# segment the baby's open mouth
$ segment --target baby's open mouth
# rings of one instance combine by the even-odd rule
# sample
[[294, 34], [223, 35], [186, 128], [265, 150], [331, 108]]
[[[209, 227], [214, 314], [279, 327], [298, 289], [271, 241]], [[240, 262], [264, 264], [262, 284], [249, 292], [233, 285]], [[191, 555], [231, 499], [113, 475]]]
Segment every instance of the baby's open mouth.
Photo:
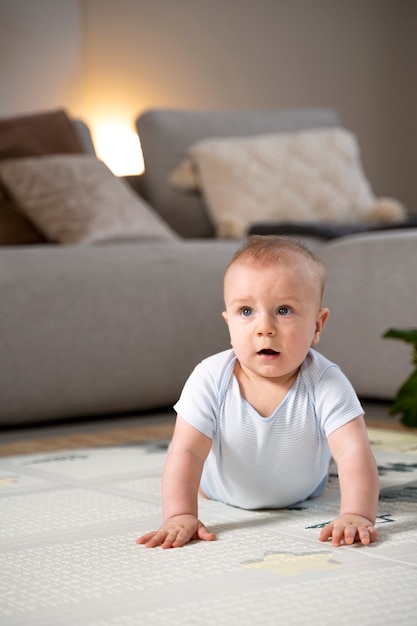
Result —
[[258, 354], [271, 355], [276, 355], [280, 353], [272, 349], [260, 349], [262, 350], [258, 351]]

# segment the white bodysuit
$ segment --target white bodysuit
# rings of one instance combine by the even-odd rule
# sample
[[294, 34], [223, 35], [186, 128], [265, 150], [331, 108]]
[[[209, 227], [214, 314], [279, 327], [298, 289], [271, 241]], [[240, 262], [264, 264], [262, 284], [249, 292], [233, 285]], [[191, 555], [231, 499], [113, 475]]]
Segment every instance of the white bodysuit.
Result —
[[212, 439], [212, 447], [204, 466], [201, 485], [209, 498], [246, 509], [283, 508], [319, 494], [327, 483], [330, 454], [327, 438], [332, 432], [363, 413], [361, 405], [350, 383], [338, 367], [314, 350], [310, 350], [300, 369], [297, 379], [283, 400], [270, 417], [263, 417], [242, 397], [234, 371], [236, 359], [233, 350], [227, 350], [202, 361], [194, 370], [187, 381], [180, 397], [174, 408], [179, 415], [199, 431]]

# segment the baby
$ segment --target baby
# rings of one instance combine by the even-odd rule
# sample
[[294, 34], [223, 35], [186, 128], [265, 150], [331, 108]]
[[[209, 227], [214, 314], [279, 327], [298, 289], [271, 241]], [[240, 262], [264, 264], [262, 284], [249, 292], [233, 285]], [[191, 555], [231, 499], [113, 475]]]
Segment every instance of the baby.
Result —
[[320, 541], [330, 540], [333, 546], [358, 542], [366, 545], [376, 540], [377, 532], [374, 526], [379, 492], [378, 472], [370, 446], [360, 403], [351, 385], [337, 365], [329, 361], [310, 347], [318, 342], [329, 313], [322, 305], [325, 272], [321, 262], [302, 244], [291, 238], [271, 236], [254, 236], [235, 254], [226, 271], [224, 282], [225, 320], [228, 326], [232, 348], [203, 360], [192, 372], [175, 407], [177, 420], [162, 479], [163, 523], [161, 527], [140, 537], [136, 542], [151, 547], [172, 548], [182, 546], [193, 539], [214, 540], [215, 536], [198, 518], [198, 494], [243, 509], [265, 509], [284, 508], [321, 493], [327, 484], [330, 458], [334, 458], [338, 468], [341, 496], [339, 516], [321, 530]]

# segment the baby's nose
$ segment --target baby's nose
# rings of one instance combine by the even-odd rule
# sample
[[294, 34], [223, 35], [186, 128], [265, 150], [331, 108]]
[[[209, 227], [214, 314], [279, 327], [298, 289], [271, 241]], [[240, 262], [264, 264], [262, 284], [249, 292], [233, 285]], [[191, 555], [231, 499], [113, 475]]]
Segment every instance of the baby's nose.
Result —
[[275, 331], [275, 326], [273, 322], [270, 318], [269, 316], [264, 316], [259, 320], [259, 324], [257, 330], [257, 334], [260, 336], [264, 335], [266, 336], [270, 336], [275, 335], [276, 329]]
[[271, 328], [262, 328], [264, 329], [259, 329], [257, 334], [260, 336], [271, 336], [275, 335], [275, 330]]

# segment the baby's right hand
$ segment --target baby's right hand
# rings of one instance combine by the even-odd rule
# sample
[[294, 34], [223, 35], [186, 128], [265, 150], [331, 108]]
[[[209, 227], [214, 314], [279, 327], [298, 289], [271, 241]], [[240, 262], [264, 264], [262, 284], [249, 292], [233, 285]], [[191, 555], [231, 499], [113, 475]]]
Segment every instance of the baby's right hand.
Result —
[[216, 535], [212, 533], [193, 515], [178, 515], [167, 520], [163, 524], [157, 531], [150, 532], [137, 539], [136, 544], [143, 544], [148, 548], [160, 546], [164, 549], [180, 547], [194, 539], [199, 539], [207, 541], [211, 541], [215, 539]]

